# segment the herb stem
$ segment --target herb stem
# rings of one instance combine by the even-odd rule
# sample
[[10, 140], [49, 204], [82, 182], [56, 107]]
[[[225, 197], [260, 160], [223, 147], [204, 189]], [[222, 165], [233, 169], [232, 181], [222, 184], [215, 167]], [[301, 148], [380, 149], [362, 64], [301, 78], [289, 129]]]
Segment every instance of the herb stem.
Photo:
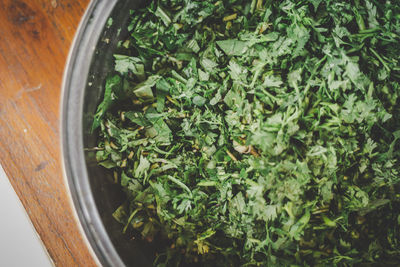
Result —
[[142, 208], [138, 208], [134, 210], [129, 217], [127, 222], [124, 228], [123, 229], [123, 233], [126, 233], [127, 229], [134, 217], [141, 209]]
[[369, 48], [370, 50], [382, 64], [388, 72], [390, 72], [390, 68], [389, 67], [385, 61], [383, 59], [373, 48]]

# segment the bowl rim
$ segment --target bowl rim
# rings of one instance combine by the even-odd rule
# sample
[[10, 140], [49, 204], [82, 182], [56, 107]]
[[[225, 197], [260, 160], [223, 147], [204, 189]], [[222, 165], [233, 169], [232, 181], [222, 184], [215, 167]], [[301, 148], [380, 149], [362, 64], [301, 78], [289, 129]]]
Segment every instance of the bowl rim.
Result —
[[124, 267], [125, 265], [114, 247], [108, 234], [103, 224], [99, 213], [96, 207], [90, 184], [85, 160], [83, 140], [83, 112], [84, 94], [91, 63], [86, 57], [95, 53], [96, 46], [109, 17], [118, 0], [91, 0], [80, 22], [70, 49], [64, 72], [61, 95], [60, 117], [61, 155], [63, 174], [73, 208], [74, 217], [77, 222], [83, 238], [97, 265], [117, 267]]

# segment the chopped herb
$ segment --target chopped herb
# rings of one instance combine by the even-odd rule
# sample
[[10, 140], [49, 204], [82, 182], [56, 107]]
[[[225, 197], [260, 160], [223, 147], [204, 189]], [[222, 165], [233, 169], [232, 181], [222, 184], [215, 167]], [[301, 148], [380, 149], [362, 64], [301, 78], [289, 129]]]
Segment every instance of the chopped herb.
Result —
[[197, 262], [202, 266], [370, 266], [376, 264], [398, 265], [400, 260], [400, 6], [397, 1], [365, 0], [286, 0], [282, 1], [242, 0], [171, 0], [151, 2], [146, 8], [133, 11], [128, 29], [131, 34], [115, 56], [115, 71], [106, 79], [104, 97], [95, 114], [93, 129], [99, 128], [100, 136], [96, 151], [98, 163], [114, 172], [128, 199], [112, 214], [121, 224], [121, 232], [132, 228], [148, 241], [158, 239], [170, 245], [160, 249], [154, 266], [180, 266]]

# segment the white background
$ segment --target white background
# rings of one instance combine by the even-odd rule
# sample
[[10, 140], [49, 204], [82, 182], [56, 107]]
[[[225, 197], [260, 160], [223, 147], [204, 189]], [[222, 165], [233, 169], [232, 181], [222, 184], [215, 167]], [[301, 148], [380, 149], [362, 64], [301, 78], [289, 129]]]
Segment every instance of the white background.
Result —
[[49, 267], [53, 266], [43, 246], [14, 190], [13, 189], [0, 164], [0, 266], [9, 267]]

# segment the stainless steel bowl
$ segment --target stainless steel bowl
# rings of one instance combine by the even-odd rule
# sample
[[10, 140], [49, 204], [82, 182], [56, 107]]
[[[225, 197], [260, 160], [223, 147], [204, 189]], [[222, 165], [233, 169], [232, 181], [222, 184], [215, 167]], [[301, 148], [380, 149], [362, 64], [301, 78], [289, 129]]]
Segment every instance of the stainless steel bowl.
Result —
[[[127, 34], [125, 30], [130, 16], [129, 11], [138, 7], [142, 1], [128, 0], [92, 0], [82, 20], [70, 53], [64, 76], [61, 127], [64, 168], [74, 206], [84, 233], [98, 259], [103, 266], [136, 266], [140, 267], [151, 266], [155, 255], [154, 248], [139, 239], [133, 240], [122, 234], [121, 227], [112, 217], [113, 211], [122, 203], [124, 196], [119, 185], [112, 183], [111, 174], [97, 166], [94, 152], [87, 149], [96, 145], [96, 133], [91, 134], [90, 130], [94, 113], [102, 95], [105, 77], [112, 69], [112, 55], [117, 46], [117, 42]], [[111, 27], [106, 27], [109, 16], [113, 17], [113, 23]]]

